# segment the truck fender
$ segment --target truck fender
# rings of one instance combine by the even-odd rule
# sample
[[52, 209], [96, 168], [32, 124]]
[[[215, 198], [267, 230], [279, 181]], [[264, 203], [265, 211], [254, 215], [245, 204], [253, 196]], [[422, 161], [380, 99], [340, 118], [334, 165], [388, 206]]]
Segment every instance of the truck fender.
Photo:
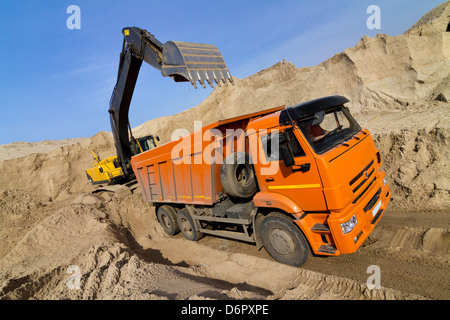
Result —
[[298, 214], [302, 214], [303, 212], [302, 208], [295, 202], [289, 198], [281, 194], [274, 193], [266, 191], [261, 191], [254, 196], [253, 200], [255, 207], [260, 207], [280, 209], [286, 212], [292, 214], [296, 219]]
[[255, 235], [254, 237], [258, 251], [263, 247], [262, 239], [260, 235], [260, 226], [265, 217], [265, 215], [271, 211], [270, 208], [276, 209], [278, 211], [283, 211], [286, 215], [290, 215], [296, 220], [301, 219], [301, 217], [304, 212], [294, 201], [287, 197], [283, 195], [269, 192], [262, 191], [257, 193], [253, 199], [254, 204], [256, 208], [253, 217], [253, 223]]

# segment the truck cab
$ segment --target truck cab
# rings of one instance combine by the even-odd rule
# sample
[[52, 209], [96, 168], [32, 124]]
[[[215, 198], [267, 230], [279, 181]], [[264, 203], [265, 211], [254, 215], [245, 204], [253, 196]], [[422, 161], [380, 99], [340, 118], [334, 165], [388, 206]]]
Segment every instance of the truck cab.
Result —
[[338, 96], [332, 96], [293, 106], [251, 122], [249, 128], [257, 137], [258, 148], [251, 149], [253, 161], [260, 191], [252, 198], [256, 207], [278, 209], [290, 214], [307, 239], [314, 253], [324, 255], [336, 255], [355, 252], [368, 236], [385, 210], [390, 198], [389, 188], [385, 175], [381, 170], [381, 157], [368, 130], [362, 130], [345, 105], [348, 99]]

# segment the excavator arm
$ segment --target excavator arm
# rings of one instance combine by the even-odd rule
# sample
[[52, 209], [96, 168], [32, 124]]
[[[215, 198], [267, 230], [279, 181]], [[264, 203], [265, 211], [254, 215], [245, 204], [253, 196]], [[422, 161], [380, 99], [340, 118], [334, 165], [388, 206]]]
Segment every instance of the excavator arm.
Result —
[[223, 58], [216, 46], [207, 44], [170, 41], [163, 44], [147, 31], [136, 27], [129, 27], [122, 30], [124, 38], [119, 64], [117, 79], [111, 98], [109, 110], [111, 126], [119, 162], [126, 176], [132, 175], [130, 162], [133, 151], [132, 144], [135, 140], [132, 135], [128, 116], [130, 104], [142, 62], [144, 61], [160, 71], [163, 77], [169, 76], [176, 82], [189, 82], [197, 89], [197, 81], [205, 88], [205, 81], [213, 88], [215, 83], [220, 86], [223, 82], [226, 86], [228, 82], [233, 83], [233, 80], [227, 68]]

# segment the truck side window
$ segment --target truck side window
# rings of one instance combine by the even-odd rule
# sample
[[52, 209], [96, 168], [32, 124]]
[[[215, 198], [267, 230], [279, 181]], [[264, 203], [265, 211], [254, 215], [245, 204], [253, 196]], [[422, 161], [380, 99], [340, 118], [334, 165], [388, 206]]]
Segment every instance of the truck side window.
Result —
[[[301, 147], [291, 128], [287, 128], [284, 132], [270, 133], [268, 135], [261, 137], [263, 147], [267, 161], [277, 161], [281, 159], [279, 147], [283, 145], [288, 145], [294, 157], [298, 157], [305, 156], [305, 153]], [[276, 142], [276, 141], [278, 141], [278, 147]]]
[[306, 156], [305, 152], [304, 151], [300, 145], [292, 129], [293, 128], [289, 128], [284, 131], [284, 135], [286, 138], [290, 148], [294, 157], [299, 157]]
[[265, 136], [261, 137], [261, 139], [266, 158], [267, 161], [275, 161], [280, 159], [279, 150], [272, 142], [274, 142], [274, 143], [278, 140], [280, 144], [280, 136], [279, 132], [274, 134], [270, 133], [269, 133]]

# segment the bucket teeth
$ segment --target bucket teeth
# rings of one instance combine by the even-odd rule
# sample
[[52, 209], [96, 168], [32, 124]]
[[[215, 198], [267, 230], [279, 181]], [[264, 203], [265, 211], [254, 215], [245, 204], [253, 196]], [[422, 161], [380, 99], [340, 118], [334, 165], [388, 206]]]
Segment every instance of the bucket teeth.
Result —
[[161, 72], [163, 76], [171, 76], [177, 82], [189, 81], [196, 88], [197, 81], [205, 89], [208, 83], [211, 88], [214, 88], [215, 83], [220, 86], [222, 81], [227, 86], [229, 80], [232, 84], [231, 76], [223, 58], [218, 48], [213, 45], [196, 43], [192, 43], [173, 41], [168, 41], [163, 46], [162, 58], [164, 62], [161, 67]]

